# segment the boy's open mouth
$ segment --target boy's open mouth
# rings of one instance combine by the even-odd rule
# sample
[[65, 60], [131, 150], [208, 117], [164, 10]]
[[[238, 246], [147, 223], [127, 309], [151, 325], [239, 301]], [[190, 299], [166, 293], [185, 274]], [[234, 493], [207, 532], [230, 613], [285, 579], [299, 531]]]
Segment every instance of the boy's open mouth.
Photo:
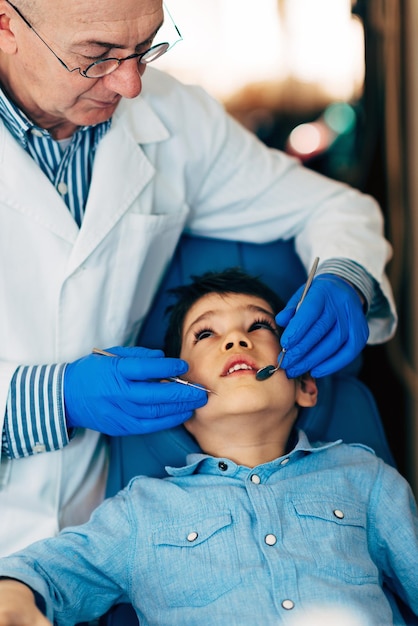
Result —
[[234, 373], [238, 371], [257, 371], [257, 367], [256, 364], [247, 358], [240, 355], [236, 355], [229, 359], [224, 368], [222, 375], [224, 377]]

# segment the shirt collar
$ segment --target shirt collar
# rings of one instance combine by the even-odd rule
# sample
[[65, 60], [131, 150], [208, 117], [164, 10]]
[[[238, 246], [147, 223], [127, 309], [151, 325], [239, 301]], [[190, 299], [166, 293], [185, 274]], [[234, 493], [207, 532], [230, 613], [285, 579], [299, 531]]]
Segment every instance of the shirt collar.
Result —
[[35, 126], [29, 119], [5, 93], [0, 86], [0, 117], [3, 121], [6, 127], [13, 136], [16, 139], [25, 147], [27, 142], [26, 137], [26, 133]]
[[[168, 466], [165, 468], [168, 474], [172, 476], [186, 476], [195, 473], [219, 473], [218, 468], [220, 461], [225, 460], [230, 468], [229, 474], [237, 472], [241, 466], [228, 459], [221, 459], [202, 453], [194, 453], [187, 456], [187, 464], [183, 467], [177, 468]], [[304, 431], [297, 429], [295, 432], [296, 436], [295, 440], [295, 444], [292, 450], [281, 457], [262, 465], [261, 467], [280, 465], [284, 459], [290, 458], [296, 455], [310, 453], [315, 453], [343, 443], [341, 439], [331, 442], [319, 442], [311, 443]]]

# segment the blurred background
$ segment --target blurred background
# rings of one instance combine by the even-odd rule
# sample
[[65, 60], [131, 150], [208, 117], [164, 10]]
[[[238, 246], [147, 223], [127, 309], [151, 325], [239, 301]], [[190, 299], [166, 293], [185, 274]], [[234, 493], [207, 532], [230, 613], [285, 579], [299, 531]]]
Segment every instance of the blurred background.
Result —
[[366, 347], [361, 376], [374, 393], [389, 441], [400, 470], [418, 493], [418, 285], [417, 281], [418, 205], [418, 75], [418, 3], [414, 0], [257, 0], [169, 0], [168, 7], [184, 39], [156, 63], [185, 82], [199, 84], [223, 102], [227, 110], [266, 143], [297, 156], [310, 168], [352, 185], [373, 196], [379, 201], [386, 220], [386, 235], [395, 250], [388, 269], [400, 315], [399, 331], [387, 345]]

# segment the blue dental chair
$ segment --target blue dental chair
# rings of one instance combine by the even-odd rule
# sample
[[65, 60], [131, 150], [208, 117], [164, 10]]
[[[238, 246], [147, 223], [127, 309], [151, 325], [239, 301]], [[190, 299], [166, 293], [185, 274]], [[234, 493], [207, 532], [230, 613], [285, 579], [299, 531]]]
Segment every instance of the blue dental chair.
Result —
[[[169, 300], [166, 290], [190, 281], [190, 275], [197, 275], [209, 270], [220, 270], [227, 267], [240, 266], [251, 274], [258, 275], [286, 301], [306, 279], [306, 273], [294, 250], [293, 241], [277, 241], [266, 244], [252, 244], [193, 237], [185, 235], [181, 240], [138, 338], [137, 344], [153, 348], [161, 348], [166, 324], [164, 312]], [[382, 425], [375, 401], [370, 391], [357, 377], [361, 361], [357, 361], [337, 374], [317, 380], [320, 399], [316, 407], [303, 410], [298, 422], [312, 440], [333, 440], [341, 438], [346, 442], [361, 442], [373, 448], [378, 455], [391, 465], [395, 465]], [[189, 452], [198, 450], [197, 445], [182, 427], [160, 433], [112, 439], [110, 466], [107, 495], [111, 496], [124, 487], [133, 476], [142, 474], [158, 477], [166, 476], [164, 466], [182, 464]], [[130, 605], [118, 605], [100, 620], [100, 626], [138, 626], [138, 621]], [[417, 625], [417, 621], [406, 622]]]

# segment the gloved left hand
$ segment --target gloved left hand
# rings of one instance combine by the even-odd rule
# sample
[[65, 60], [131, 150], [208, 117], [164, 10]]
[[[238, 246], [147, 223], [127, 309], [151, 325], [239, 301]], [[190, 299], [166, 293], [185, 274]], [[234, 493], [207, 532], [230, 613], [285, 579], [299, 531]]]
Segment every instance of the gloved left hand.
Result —
[[321, 274], [314, 279], [302, 304], [295, 315], [296, 307], [303, 291], [304, 285], [292, 296], [287, 305], [276, 317], [276, 321], [279, 326], [286, 327], [281, 337], [281, 345], [286, 351], [281, 367], [285, 370], [288, 377], [293, 378], [310, 371], [313, 377], [321, 377], [332, 373], [346, 366], [359, 354], [366, 344], [369, 334], [369, 329], [359, 294], [347, 281], [333, 274]]

